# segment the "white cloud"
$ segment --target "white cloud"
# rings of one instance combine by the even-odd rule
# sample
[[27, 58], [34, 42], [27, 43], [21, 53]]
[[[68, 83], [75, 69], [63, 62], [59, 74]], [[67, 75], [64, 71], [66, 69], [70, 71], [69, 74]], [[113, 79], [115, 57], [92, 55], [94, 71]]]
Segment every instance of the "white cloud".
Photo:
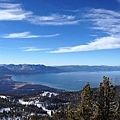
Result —
[[120, 33], [120, 12], [116, 12], [111, 10], [99, 9], [92, 9], [85, 15], [83, 16], [88, 19], [87, 20], [87, 21], [91, 21], [94, 26], [93, 25], [92, 29], [99, 30], [100, 30], [110, 35], [114, 35], [113, 34], [115, 35]]
[[98, 39], [93, 40], [95, 41], [89, 42], [89, 43], [85, 45], [81, 45], [72, 47], [67, 47], [59, 48], [58, 50], [50, 51], [50, 53], [59, 53], [72, 52], [87, 51], [98, 50], [109, 49], [113, 49], [120, 48], [120, 36], [109, 36], [107, 37], [100, 38]]
[[30, 32], [24, 32], [20, 33], [12, 33], [8, 35], [3, 36], [3, 38], [38, 38], [40, 36], [36, 35], [31, 35]]
[[[120, 38], [119, 40], [120, 36], [120, 14], [119, 12], [111, 11], [113, 10], [97, 9], [90, 9], [91, 10], [87, 11], [87, 14], [83, 16], [85, 17], [83, 18], [87, 18], [85, 22], [90, 21], [91, 21], [93, 25], [92, 29], [99, 30], [100, 30], [108, 34], [110, 36], [100, 38], [88, 43], [89, 44], [75, 46], [71, 47], [62, 47], [56, 50], [52, 51], [51, 52], [51, 53], [55, 53], [70, 52], [87, 51], [96, 50], [111, 49], [120, 48]], [[95, 36], [95, 37], [98, 35], [92, 35], [90, 36]]]
[[32, 12], [23, 10], [21, 7], [21, 4], [17, 4], [7, 3], [0, 3], [0, 21], [9, 21], [20, 20], [24, 20], [30, 15], [32, 15]]
[[120, 0], [116, 0], [119, 2], [120, 4]]
[[40, 25], [54, 25], [52, 26], [56, 25], [54, 26], [59, 25], [69, 25], [76, 24], [80, 21], [78, 20], [77, 20], [75, 16], [71, 15], [66, 15], [54, 14], [46, 16], [38, 16], [34, 15], [32, 11], [27, 11], [23, 9], [21, 4], [5, 3], [0, 3], [0, 21], [8, 21], [23, 20], [28, 21], [33, 24]]
[[99, 36], [95, 34], [94, 34], [92, 34], [88, 36], [97, 37]]
[[0, 2], [11, 2], [13, 0], [0, 0]]
[[30, 47], [24, 47], [20, 49], [24, 49], [21, 51], [29, 52], [42, 51], [48, 50], [48, 48], [42, 48]]
[[19, 4], [6, 3], [0, 3], [0, 9], [2, 10], [6, 9], [4, 10], [11, 9], [16, 9], [20, 8], [21, 5]]
[[[88, 18], [84, 20], [86, 21], [84, 22], [90, 21], [93, 25], [92, 29], [99, 30], [105, 32], [108, 36], [96, 39], [95, 40], [84, 45], [80, 45], [71, 47], [63, 47], [59, 48], [56, 50], [50, 51], [50, 53], [57, 53], [72, 52], [87, 51], [96, 50], [113, 49], [120, 48], [120, 14], [119, 12], [111, 11], [113, 10], [97, 9], [90, 9], [90, 10], [86, 12], [88, 13], [84, 15], [84, 18]], [[90, 35], [93, 36], [97, 36], [95, 35]]]
[[79, 23], [79, 20], [77, 20], [76, 21], [75, 16], [69, 15], [65, 15], [53, 14], [49, 16], [31, 16], [27, 18], [29, 19], [26, 19], [32, 23], [40, 25], [56, 25], [54, 26], [61, 25], [70, 25]]
[[59, 36], [61, 34], [57, 34], [45, 35], [33, 35], [29, 32], [24, 32], [20, 33], [13, 33], [6, 35], [2, 36], [2, 38], [47, 38]]
[[58, 32], [57, 34], [45, 35], [39, 35], [39, 38], [46, 38], [55, 37], [60, 35]]

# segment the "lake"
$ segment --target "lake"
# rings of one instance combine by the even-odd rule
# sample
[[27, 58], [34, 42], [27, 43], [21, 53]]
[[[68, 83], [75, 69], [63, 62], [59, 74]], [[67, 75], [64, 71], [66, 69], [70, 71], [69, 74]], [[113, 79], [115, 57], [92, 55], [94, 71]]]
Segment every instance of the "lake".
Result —
[[92, 88], [93, 87], [98, 87], [100, 82], [103, 80], [103, 76], [109, 77], [112, 84], [115, 85], [120, 85], [120, 71], [103, 71], [101, 72], [73, 72], [57, 73], [41, 74], [37, 74], [21, 75], [15, 75], [11, 78], [15, 81], [26, 82], [32, 82], [36, 84], [46, 85], [47, 86], [55, 88], [63, 89], [72, 91], [81, 90], [86, 83], [89, 82]]

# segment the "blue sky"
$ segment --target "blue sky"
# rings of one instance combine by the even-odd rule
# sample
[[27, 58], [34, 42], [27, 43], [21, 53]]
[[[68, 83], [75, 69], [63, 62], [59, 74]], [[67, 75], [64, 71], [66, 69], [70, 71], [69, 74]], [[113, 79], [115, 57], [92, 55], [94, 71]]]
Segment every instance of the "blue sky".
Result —
[[65, 1], [59, 0], [34, 0], [36, 1], [30, 0], [0, 0], [0, 64], [34, 64], [57, 65], [120, 65], [120, 0], [63, 0]]

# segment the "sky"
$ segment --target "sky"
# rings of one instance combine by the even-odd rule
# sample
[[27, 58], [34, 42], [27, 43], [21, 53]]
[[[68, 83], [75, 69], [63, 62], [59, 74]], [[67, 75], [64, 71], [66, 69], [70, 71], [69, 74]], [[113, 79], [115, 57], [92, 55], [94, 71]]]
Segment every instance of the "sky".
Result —
[[120, 0], [33, 0], [0, 0], [0, 64], [42, 64], [50, 66], [61, 65], [108, 65], [113, 66], [120, 65]]

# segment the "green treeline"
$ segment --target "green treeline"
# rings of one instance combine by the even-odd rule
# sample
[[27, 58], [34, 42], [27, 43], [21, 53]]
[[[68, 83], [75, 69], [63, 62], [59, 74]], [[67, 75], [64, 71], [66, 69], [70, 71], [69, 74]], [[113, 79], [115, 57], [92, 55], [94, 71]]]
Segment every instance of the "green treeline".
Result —
[[120, 100], [119, 96], [116, 96], [116, 94], [115, 87], [110, 83], [109, 78], [108, 78], [104, 76], [103, 78], [103, 82], [101, 83], [100, 84], [96, 94], [92, 90], [90, 87], [90, 84], [88, 83], [84, 86], [82, 91], [81, 94], [81, 101], [79, 101], [79, 105], [77, 102], [75, 107], [72, 106], [72, 103], [67, 106], [66, 108], [61, 106], [60, 107], [58, 111], [53, 115], [53, 120], [120, 120]]

